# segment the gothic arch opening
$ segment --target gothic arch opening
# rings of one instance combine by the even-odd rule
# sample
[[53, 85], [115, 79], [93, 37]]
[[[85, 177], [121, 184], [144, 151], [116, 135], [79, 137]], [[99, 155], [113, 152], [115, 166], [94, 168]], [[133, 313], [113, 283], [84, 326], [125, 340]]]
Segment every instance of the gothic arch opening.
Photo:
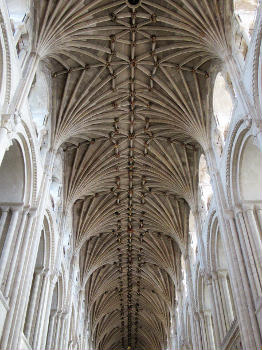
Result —
[[0, 35], [0, 109], [1, 111], [4, 103], [5, 93], [5, 84], [6, 76], [5, 72], [6, 58], [4, 52], [4, 43], [2, 35]]
[[246, 141], [242, 149], [240, 158], [239, 171], [239, 184], [240, 196], [242, 200], [249, 201], [262, 201], [262, 179], [261, 175], [262, 169], [262, 153], [254, 143], [252, 137], [249, 137]]
[[210, 181], [210, 177], [208, 173], [207, 163], [204, 154], [202, 154], [199, 161], [199, 202], [203, 221], [205, 219], [206, 213], [210, 205], [211, 198], [213, 193], [212, 188]]
[[190, 251], [193, 262], [196, 260], [196, 256], [198, 252], [198, 245], [196, 229], [195, 220], [193, 213], [190, 210], [189, 219], [189, 228], [190, 246]]
[[233, 104], [232, 97], [229, 91], [228, 83], [225, 79], [221, 72], [219, 72], [216, 77], [213, 92], [213, 111], [215, 119], [214, 136], [216, 147], [221, 155], [227, 135], [229, 126], [231, 119], [233, 108]]
[[43, 156], [46, 153], [49, 143], [51, 129], [50, 131], [49, 105], [50, 101], [49, 100], [49, 88], [45, 74], [40, 69], [36, 73], [32, 86], [30, 91], [28, 100], [32, 118], [35, 128], [37, 134], [38, 142], [40, 146], [40, 150]]
[[13, 203], [22, 202], [24, 198], [25, 182], [25, 169], [24, 160], [21, 148], [17, 141], [15, 139], [7, 152], [6, 152], [1, 165], [0, 170], [0, 202], [11, 202]]
[[234, 0], [234, 7], [235, 13], [238, 18], [240, 22], [240, 24], [245, 33], [250, 37], [253, 31], [256, 14], [258, 4], [258, 0]]
[[7, 0], [6, 2], [8, 9], [12, 27], [13, 31], [15, 32], [20, 25], [21, 27], [21, 25], [25, 19], [28, 12], [29, 12], [30, 6], [30, 0], [18, 0], [20, 1], [14, 0]]

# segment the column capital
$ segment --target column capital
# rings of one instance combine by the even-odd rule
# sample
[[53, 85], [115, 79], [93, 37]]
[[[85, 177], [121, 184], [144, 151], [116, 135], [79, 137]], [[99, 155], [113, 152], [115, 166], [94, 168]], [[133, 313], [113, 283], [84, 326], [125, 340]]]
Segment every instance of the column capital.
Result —
[[10, 208], [12, 211], [13, 212], [17, 212], [18, 210], [18, 212], [22, 210], [24, 205], [24, 203], [14, 203], [16, 204], [12, 204], [10, 207]]
[[35, 269], [34, 272], [35, 274], [39, 275], [43, 274], [44, 268], [45, 267], [39, 267]]
[[23, 214], [26, 215], [30, 212], [30, 205], [25, 205], [23, 208]]
[[7, 114], [2, 114], [1, 117], [0, 124], [0, 128], [6, 129], [7, 132], [10, 133], [13, 131], [15, 123], [14, 114], [9, 114], [5, 113]]
[[218, 277], [222, 277], [226, 278], [228, 274], [227, 270], [217, 270], [217, 273]]
[[31, 218], [35, 217], [37, 210], [37, 208], [35, 207], [33, 207], [29, 209], [29, 214]]
[[251, 211], [253, 212], [255, 208], [255, 204], [253, 203], [248, 203], [244, 202], [243, 204], [242, 202], [242, 207], [245, 212]]
[[211, 317], [212, 314], [210, 310], [204, 310], [203, 314], [204, 312], [204, 316], [209, 317]]
[[23, 208], [24, 204], [23, 202], [16, 202], [18, 203], [10, 202], [3, 202], [1, 203], [0, 204], [1, 210], [6, 211], [10, 210], [15, 211], [19, 210]]
[[197, 320], [199, 320], [200, 314], [197, 310], [195, 310], [193, 316], [194, 314], [194, 319]]
[[210, 285], [212, 282], [212, 273], [205, 273], [204, 278], [205, 276], [205, 280], [204, 281], [206, 285]]
[[230, 220], [234, 218], [234, 211], [230, 209], [226, 209], [224, 210], [225, 218], [228, 220]]
[[213, 270], [211, 273], [212, 278], [213, 280], [217, 280], [218, 279], [218, 275], [217, 271]]
[[236, 215], [241, 214], [243, 211], [243, 209], [240, 203], [237, 203], [234, 207], [235, 216]]

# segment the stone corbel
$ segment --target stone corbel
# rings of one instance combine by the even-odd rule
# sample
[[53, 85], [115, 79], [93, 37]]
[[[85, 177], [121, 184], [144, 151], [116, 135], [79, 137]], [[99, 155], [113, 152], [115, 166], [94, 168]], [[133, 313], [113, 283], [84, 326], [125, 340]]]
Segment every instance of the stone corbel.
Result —
[[251, 127], [251, 132], [252, 134], [254, 139], [253, 140], [254, 145], [258, 147], [261, 151], [262, 147], [262, 120], [254, 119], [253, 119]]
[[1, 120], [0, 127], [6, 129], [7, 133], [12, 133], [15, 131], [16, 127], [20, 122], [21, 120], [21, 116], [19, 112], [17, 111], [13, 114], [2, 114], [1, 116]]

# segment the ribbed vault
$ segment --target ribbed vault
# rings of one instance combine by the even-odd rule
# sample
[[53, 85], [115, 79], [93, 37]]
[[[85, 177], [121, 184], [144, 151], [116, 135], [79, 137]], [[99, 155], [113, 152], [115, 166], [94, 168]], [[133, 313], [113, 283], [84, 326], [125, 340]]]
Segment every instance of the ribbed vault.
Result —
[[181, 256], [187, 250], [189, 210], [197, 204], [198, 166], [201, 147], [208, 147], [210, 115], [211, 77], [215, 67], [230, 51], [230, 44], [226, 34], [230, 28], [231, 2], [224, 0], [154, 0], [128, 1], [95, 0], [91, 1], [61, 0], [43, 1], [35, 3], [35, 50], [49, 66], [52, 72], [53, 96], [53, 140], [55, 150], [62, 146], [65, 152], [65, 189], [64, 193], [67, 212], [73, 211], [74, 253], [79, 259], [82, 287], [85, 291], [86, 314], [89, 320], [93, 348], [103, 350], [126, 349], [129, 345], [133, 349], [161, 350], [167, 346], [170, 333], [170, 321], [174, 311], [177, 298], [176, 291], [181, 285]]

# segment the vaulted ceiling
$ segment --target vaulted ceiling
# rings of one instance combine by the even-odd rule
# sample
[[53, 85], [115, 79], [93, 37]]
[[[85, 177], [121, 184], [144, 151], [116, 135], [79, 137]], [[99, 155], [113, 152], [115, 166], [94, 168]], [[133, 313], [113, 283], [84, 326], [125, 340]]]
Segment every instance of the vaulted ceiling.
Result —
[[102, 0], [85, 1], [77, 0], [42, 0], [35, 3], [34, 49], [49, 66], [52, 72], [53, 114], [53, 144], [56, 149], [61, 146], [65, 149], [65, 205], [73, 212], [74, 248], [79, 257], [82, 285], [85, 290], [86, 313], [89, 318], [93, 349], [107, 350], [131, 348], [153, 350], [165, 349], [170, 335], [170, 321], [174, 314], [177, 297], [176, 290], [181, 286], [181, 255], [187, 251], [188, 237], [188, 221], [190, 209], [196, 206], [198, 186], [198, 163], [202, 147], [208, 147], [211, 112], [212, 75], [216, 68], [230, 52], [230, 38], [231, 0], [120, 0], [116, 1]]

